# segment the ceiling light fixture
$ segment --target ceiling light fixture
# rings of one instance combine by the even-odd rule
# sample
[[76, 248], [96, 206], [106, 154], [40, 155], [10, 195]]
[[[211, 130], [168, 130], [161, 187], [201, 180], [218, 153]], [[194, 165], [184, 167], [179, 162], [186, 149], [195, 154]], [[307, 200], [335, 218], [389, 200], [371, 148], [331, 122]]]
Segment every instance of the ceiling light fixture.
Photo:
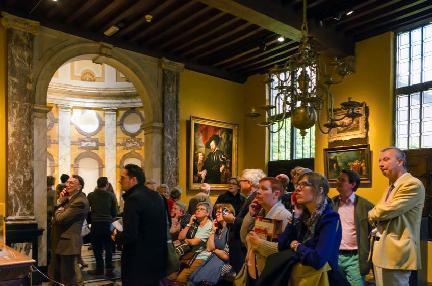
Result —
[[[354, 72], [354, 57], [348, 57], [344, 59], [334, 58], [326, 61], [318, 52], [314, 50], [308, 33], [307, 12], [307, 0], [303, 0], [303, 20], [301, 28], [302, 35], [297, 53], [288, 58], [282, 66], [276, 66], [267, 73], [267, 82], [269, 89], [276, 94], [274, 100], [271, 104], [261, 107], [265, 112], [265, 121], [257, 124], [260, 126], [267, 127], [271, 133], [276, 133], [282, 129], [287, 118], [291, 117], [291, 125], [300, 130], [300, 135], [305, 136], [306, 130], [317, 124], [321, 133], [328, 134], [332, 128], [351, 125], [361, 114], [357, 111], [361, 103], [349, 100], [341, 104], [340, 112], [335, 113], [333, 96], [329, 90], [332, 85], [342, 82], [345, 76]], [[322, 127], [320, 123], [320, 110], [326, 111], [327, 119]], [[247, 115], [256, 119], [261, 114], [253, 107]]]
[[153, 18], [153, 16], [149, 14], [148, 14], [144, 16], [147, 23], [151, 23]]
[[282, 36], [280, 36], [277, 38], [278, 42], [282, 42], [281, 43], [285, 41], [285, 38]]
[[112, 25], [112, 26], [108, 28], [108, 29], [104, 31], [104, 35], [108, 37], [110, 37], [117, 33], [120, 29], [120, 27], [116, 25]]
[[349, 16], [355, 12], [352, 10], [348, 10], [350, 11], [346, 12], [346, 16]]

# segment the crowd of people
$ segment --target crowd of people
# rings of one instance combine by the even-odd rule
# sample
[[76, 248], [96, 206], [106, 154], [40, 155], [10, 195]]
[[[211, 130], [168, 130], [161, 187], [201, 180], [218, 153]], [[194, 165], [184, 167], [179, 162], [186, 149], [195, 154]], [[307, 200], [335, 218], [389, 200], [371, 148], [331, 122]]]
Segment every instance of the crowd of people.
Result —
[[[337, 180], [337, 197], [329, 198], [329, 184], [325, 176], [307, 168], [299, 167], [292, 169], [289, 175], [283, 174], [269, 178], [261, 169], [244, 169], [238, 178], [229, 178], [229, 189], [217, 197], [214, 207], [210, 198], [211, 184], [201, 184], [199, 193], [191, 197], [187, 205], [181, 200], [182, 190], [178, 187], [170, 188], [146, 179], [142, 168], [132, 164], [126, 165], [121, 172], [120, 182], [124, 204], [123, 210], [119, 213], [116, 198], [106, 177], [98, 178], [96, 190], [87, 196], [82, 191], [85, 182], [80, 176], [62, 177], [62, 184], [53, 190], [54, 182], [49, 177], [48, 212], [51, 250], [49, 272], [51, 278], [66, 285], [83, 285], [79, 264], [82, 242], [82, 227], [86, 219], [91, 221], [92, 246], [96, 261], [96, 268], [92, 273], [98, 275], [113, 275], [112, 257], [113, 241], [122, 249], [121, 276], [123, 285], [246, 285], [250, 286], [285, 285], [365, 285], [365, 276], [373, 270], [376, 285], [408, 285], [411, 272], [420, 269], [420, 224], [425, 195], [424, 184], [407, 172], [405, 154], [393, 146], [382, 150], [379, 155], [379, 167], [390, 185], [376, 205], [355, 193], [360, 184], [360, 176], [354, 170], [341, 170]], [[118, 215], [122, 217], [122, 229], [114, 228], [112, 223]]]

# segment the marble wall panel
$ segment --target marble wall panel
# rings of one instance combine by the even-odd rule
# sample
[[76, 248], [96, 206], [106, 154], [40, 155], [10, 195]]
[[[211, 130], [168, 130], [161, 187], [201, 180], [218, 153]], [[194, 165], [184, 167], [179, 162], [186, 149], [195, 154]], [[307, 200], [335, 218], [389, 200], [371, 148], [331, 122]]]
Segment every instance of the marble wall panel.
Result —
[[33, 109], [31, 96], [33, 51], [33, 43], [34, 35], [25, 31], [14, 29], [7, 29], [8, 57], [8, 165], [8, 186], [7, 213], [8, 217], [25, 217], [34, 215], [33, 202], [33, 120], [32, 115]]
[[163, 114], [164, 118], [163, 143], [163, 183], [167, 183], [170, 188], [178, 185], [179, 176], [178, 175], [178, 151], [179, 129], [178, 93], [179, 91], [179, 72], [167, 69], [163, 69]]

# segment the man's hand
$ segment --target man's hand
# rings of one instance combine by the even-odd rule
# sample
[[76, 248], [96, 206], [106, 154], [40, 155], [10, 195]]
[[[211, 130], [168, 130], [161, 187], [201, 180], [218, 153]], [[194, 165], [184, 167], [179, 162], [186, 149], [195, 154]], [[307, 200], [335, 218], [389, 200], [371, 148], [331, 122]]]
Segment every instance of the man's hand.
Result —
[[220, 168], [220, 173], [222, 173], [225, 167], [223, 164]]
[[59, 196], [62, 197], [68, 196], [68, 194], [66, 190], [64, 189], [60, 192]]

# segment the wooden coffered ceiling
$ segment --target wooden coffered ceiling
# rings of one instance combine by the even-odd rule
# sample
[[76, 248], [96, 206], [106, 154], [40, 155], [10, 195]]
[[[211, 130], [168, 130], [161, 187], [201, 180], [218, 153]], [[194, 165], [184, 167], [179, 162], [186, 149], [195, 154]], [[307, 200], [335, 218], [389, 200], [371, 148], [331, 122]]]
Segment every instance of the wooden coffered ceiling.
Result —
[[[270, 67], [283, 62], [296, 51], [300, 36], [302, 1], [297, 0], [102, 0], [0, 0], [0, 9], [19, 16], [36, 20], [45, 26], [94, 40], [107, 42], [119, 47], [140, 52], [157, 57], [163, 57], [184, 63], [187, 68], [212, 75], [240, 82], [244, 81], [249, 75], [266, 72]], [[388, 31], [393, 31], [409, 26], [432, 20], [432, 0], [308, 0], [308, 8], [310, 33], [321, 48], [338, 55], [353, 54], [354, 42]], [[119, 26], [120, 30], [109, 38], [102, 33], [113, 25]], [[279, 35], [285, 36], [286, 40], [282, 43], [276, 41]], [[147, 23], [145, 15], [152, 15], [152, 21]], [[346, 15], [352, 10], [352, 15]]]

